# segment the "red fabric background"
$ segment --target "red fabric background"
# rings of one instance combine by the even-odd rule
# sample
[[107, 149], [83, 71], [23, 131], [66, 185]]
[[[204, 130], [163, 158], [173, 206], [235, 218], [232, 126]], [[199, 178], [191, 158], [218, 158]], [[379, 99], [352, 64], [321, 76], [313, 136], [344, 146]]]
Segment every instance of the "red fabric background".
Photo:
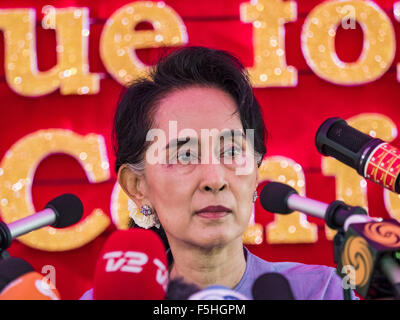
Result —
[[[362, 113], [373, 112], [384, 114], [400, 125], [400, 111], [397, 100], [400, 96], [399, 84], [396, 79], [396, 64], [399, 60], [398, 51], [392, 67], [381, 79], [366, 85], [347, 87], [331, 84], [317, 77], [307, 65], [301, 51], [300, 34], [305, 17], [320, 0], [300, 0], [298, 4], [298, 17], [296, 21], [286, 24], [286, 53], [287, 63], [296, 67], [299, 74], [298, 85], [293, 88], [271, 88], [254, 90], [263, 110], [269, 134], [267, 156], [281, 155], [292, 159], [301, 164], [306, 176], [306, 196], [328, 202], [335, 198], [335, 178], [322, 176], [320, 167], [321, 159], [314, 146], [314, 135], [319, 125], [328, 117], [337, 116], [345, 119]], [[0, 31], [0, 160], [13, 144], [26, 135], [41, 129], [52, 128], [70, 129], [80, 134], [96, 133], [105, 136], [111, 169], [114, 163], [110, 138], [113, 114], [118, 96], [122, 87], [108, 75], [100, 82], [100, 94], [88, 96], [62, 96], [58, 91], [44, 97], [34, 98], [23, 97], [13, 92], [6, 83], [4, 73], [4, 37]], [[240, 22], [239, 14], [240, 0], [199, 1], [189, 0], [164, 1], [181, 16], [186, 26], [190, 45], [202, 45], [230, 51], [241, 59], [245, 66], [253, 66], [252, 25]], [[64, 155], [54, 155], [44, 160], [37, 169], [33, 187], [33, 197], [35, 208], [39, 211], [52, 197], [68, 191], [77, 194], [83, 201], [86, 214], [99, 207], [109, 215], [111, 192], [116, 180], [114, 171], [109, 181], [97, 184], [89, 184], [83, 170], [75, 159]], [[71, 251], [51, 253], [32, 249], [15, 240], [9, 250], [11, 255], [26, 258], [39, 272], [44, 265], [53, 265], [56, 269], [56, 285], [64, 299], [78, 299], [85, 290], [92, 286], [92, 277], [97, 257], [106, 238], [116, 227], [110, 226], [107, 231], [86, 246]], [[117, 9], [132, 1], [116, 0], [79, 1], [61, 0], [51, 4], [47, 1], [1, 0], [0, 8], [35, 8], [37, 13], [37, 38], [38, 64], [41, 71], [47, 70], [56, 64], [55, 38], [54, 31], [44, 30], [40, 27], [42, 6], [50, 4], [56, 7], [89, 7], [91, 20], [89, 50], [90, 71], [107, 73], [100, 58], [99, 49], [99, 39], [105, 21]], [[318, 242], [314, 244], [270, 245], [264, 241], [261, 245], [248, 246], [253, 253], [269, 261], [293, 261], [334, 266], [332, 243], [325, 238], [324, 222], [310, 217], [308, 220], [318, 225]], [[338, 32], [336, 39], [337, 53], [343, 61], [356, 61], [362, 49], [362, 31], [358, 29]], [[383, 190], [378, 186], [368, 182], [368, 193], [369, 211], [372, 216], [389, 217], [383, 205]], [[376, 3], [384, 9], [392, 21], [396, 32], [396, 41], [400, 36], [399, 27], [393, 16], [393, 0], [381, 0]], [[273, 215], [264, 213], [257, 203], [255, 221], [265, 226], [273, 220]], [[144, 62], [151, 64], [160, 52], [156, 50], [140, 50], [139, 55]], [[399, 147], [398, 139], [392, 143]]]

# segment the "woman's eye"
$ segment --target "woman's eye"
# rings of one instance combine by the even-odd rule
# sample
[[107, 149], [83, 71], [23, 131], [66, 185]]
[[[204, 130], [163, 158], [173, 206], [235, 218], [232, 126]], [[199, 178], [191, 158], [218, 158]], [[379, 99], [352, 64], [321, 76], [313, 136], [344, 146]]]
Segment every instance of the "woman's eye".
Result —
[[182, 152], [180, 152], [177, 156], [178, 162], [183, 164], [192, 163], [197, 163], [198, 158], [196, 154], [190, 150], [186, 150]]
[[234, 157], [235, 157], [241, 154], [241, 150], [240, 148], [236, 146], [233, 146], [229, 148], [224, 151], [224, 156], [233, 158]]

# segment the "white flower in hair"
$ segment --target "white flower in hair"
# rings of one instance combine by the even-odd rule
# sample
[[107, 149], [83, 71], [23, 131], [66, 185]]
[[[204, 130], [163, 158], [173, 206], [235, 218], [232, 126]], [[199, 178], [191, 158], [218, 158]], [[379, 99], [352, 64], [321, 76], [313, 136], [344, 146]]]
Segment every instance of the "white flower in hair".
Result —
[[157, 215], [154, 211], [152, 214], [148, 215], [143, 215], [137, 207], [135, 203], [130, 198], [128, 201], [128, 205], [129, 215], [139, 227], [141, 227], [147, 229], [154, 227], [160, 228], [160, 223], [158, 219]]

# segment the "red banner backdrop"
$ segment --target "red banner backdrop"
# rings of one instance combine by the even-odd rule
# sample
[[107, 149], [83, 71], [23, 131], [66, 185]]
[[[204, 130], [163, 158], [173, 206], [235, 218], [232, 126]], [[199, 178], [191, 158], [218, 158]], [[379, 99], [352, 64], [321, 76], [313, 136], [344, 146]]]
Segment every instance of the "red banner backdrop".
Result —
[[[113, 192], [116, 180], [110, 135], [116, 103], [123, 85], [117, 80], [109, 66], [110, 59], [100, 53], [107, 21], [122, 7], [140, 1], [82, 1], [62, 0], [56, 2], [19, 0], [1, 0], [0, 5], [0, 95], [0, 160], [0, 210], [2, 219], [7, 222], [29, 213], [17, 211], [30, 201], [23, 189], [32, 182], [32, 204], [39, 211], [53, 197], [68, 192], [78, 195], [84, 204], [86, 224], [52, 240], [52, 227], [25, 241], [14, 241], [8, 251], [11, 255], [24, 258], [45, 275], [50, 265], [55, 273], [56, 286], [64, 299], [77, 299], [91, 286], [96, 259], [107, 237], [120, 226], [113, 213]], [[328, 1], [338, 6], [349, 5], [349, 15], [353, 7], [356, 23], [350, 28], [352, 20], [334, 30], [334, 35], [312, 31], [313, 24], [318, 25], [318, 19], [327, 22], [334, 11], [314, 11], [329, 3], [318, 0], [297, 1], [297, 6], [275, 11], [285, 17], [286, 25], [279, 20], [284, 32], [282, 40], [269, 34], [273, 13], [267, 10], [272, 3], [277, 7], [290, 1], [267, 0], [251, 1], [231, 0], [209, 1], [166, 0], [152, 3], [162, 9], [172, 9], [186, 28], [187, 39], [177, 41], [177, 45], [200, 45], [229, 51], [241, 59], [247, 68], [259, 65], [253, 73], [254, 91], [262, 107], [269, 134], [267, 155], [260, 172], [263, 179], [276, 180], [290, 184], [309, 197], [328, 202], [338, 199], [367, 208], [371, 216], [400, 218], [398, 197], [363, 179], [331, 159], [323, 159], [314, 146], [314, 136], [319, 125], [328, 117], [337, 116], [348, 120], [362, 131], [389, 141], [398, 146], [396, 125], [400, 123], [400, 112], [397, 99], [400, 95], [397, 67], [399, 59], [396, 47], [400, 34], [396, 2], [392, 0], [370, 1]], [[31, 8], [36, 13], [35, 22], [37, 66], [40, 72], [48, 71], [58, 63], [59, 40], [49, 21], [46, 30], [42, 20], [51, 18], [47, 11], [68, 8], [87, 8], [90, 25], [84, 35], [88, 39], [87, 72], [102, 75], [97, 92], [66, 93], [56, 89], [43, 95], [33, 96], [18, 87], [22, 78], [8, 76], [20, 67], [17, 63], [10, 66], [7, 28], [13, 25], [17, 29], [22, 22], [9, 20], [11, 10]], [[297, 216], [284, 220], [264, 211], [256, 202], [254, 223], [246, 238], [247, 247], [257, 255], [269, 261], [293, 261], [334, 266], [332, 237], [322, 220]], [[93, 174], [95, 168], [88, 166], [93, 145], [81, 146], [81, 138], [94, 133], [98, 151], [103, 145], [98, 136], [104, 137], [104, 147], [100, 173]], [[324, 51], [333, 50], [323, 45], [328, 36], [333, 38], [337, 57], [349, 71], [347, 75], [341, 75], [341, 68], [333, 66], [329, 74], [330, 61], [324, 61]], [[141, 62], [150, 66], [166, 48], [137, 48], [136, 53]], [[51, 155], [41, 151], [43, 139], [54, 140], [70, 151], [76, 146], [76, 154], [52, 151]], [[288, 68], [297, 72], [291, 83], [280, 77]], [[368, 47], [374, 51], [370, 62], [363, 58]], [[153, 29], [143, 22], [135, 27], [137, 31]], [[263, 13], [251, 22], [251, 9]], [[367, 69], [380, 75], [368, 78]], [[29, 170], [30, 177], [21, 172], [26, 166]], [[275, 48], [270, 57], [264, 51]], [[388, 19], [389, 25], [383, 23], [382, 14]], [[380, 72], [374, 69], [374, 62], [379, 64]], [[279, 83], [271, 83], [275, 73]], [[56, 129], [69, 129], [68, 133], [61, 133]], [[35, 171], [33, 156], [39, 161]], [[278, 63], [271, 56], [284, 58]], [[360, 69], [351, 69], [358, 61]], [[48, 130], [40, 137], [39, 130]], [[351, 79], [350, 83], [343, 83], [344, 79]], [[311, 26], [304, 32], [307, 22]]]

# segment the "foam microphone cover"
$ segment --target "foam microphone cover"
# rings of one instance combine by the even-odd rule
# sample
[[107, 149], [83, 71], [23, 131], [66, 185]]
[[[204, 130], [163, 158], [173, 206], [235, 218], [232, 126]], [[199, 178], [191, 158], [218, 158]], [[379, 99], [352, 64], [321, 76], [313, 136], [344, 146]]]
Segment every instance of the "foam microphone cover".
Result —
[[165, 299], [168, 300], [188, 300], [189, 297], [195, 293], [196, 293], [202, 290], [199, 287], [194, 284], [185, 282], [183, 278], [179, 277], [179, 278], [170, 279], [168, 285]]
[[0, 292], [11, 282], [21, 276], [29, 272], [34, 271], [34, 269], [29, 263], [22, 259], [17, 257], [11, 257], [0, 261]]
[[254, 300], [295, 300], [288, 280], [282, 275], [278, 273], [265, 273], [256, 279], [254, 283], [252, 288], [252, 292]]
[[164, 300], [168, 282], [168, 269], [167, 258], [164, 245], [158, 235], [154, 231], [138, 228], [114, 231], [104, 245], [96, 266], [94, 278], [93, 293], [94, 300]]
[[233, 290], [227, 287], [220, 285], [212, 285], [196, 293], [195, 293], [188, 298], [188, 300], [249, 300], [249, 299], [240, 293]]
[[274, 182], [270, 182], [263, 188], [260, 194], [260, 202], [263, 208], [268, 211], [274, 213], [288, 214], [294, 211], [287, 206], [287, 200], [289, 196], [293, 194], [297, 194], [296, 190], [288, 185], [282, 183]]
[[60, 295], [56, 288], [44, 277], [40, 274], [34, 271], [25, 274], [18, 278], [8, 284], [0, 294], [0, 300], [60, 300]]
[[57, 228], [64, 228], [72, 225], [78, 222], [81, 218], [83, 214], [83, 206], [81, 200], [76, 196], [72, 194], [64, 194], [59, 196], [48, 202], [45, 208], [49, 208], [53, 210], [57, 217], [56, 222], [51, 226]]

